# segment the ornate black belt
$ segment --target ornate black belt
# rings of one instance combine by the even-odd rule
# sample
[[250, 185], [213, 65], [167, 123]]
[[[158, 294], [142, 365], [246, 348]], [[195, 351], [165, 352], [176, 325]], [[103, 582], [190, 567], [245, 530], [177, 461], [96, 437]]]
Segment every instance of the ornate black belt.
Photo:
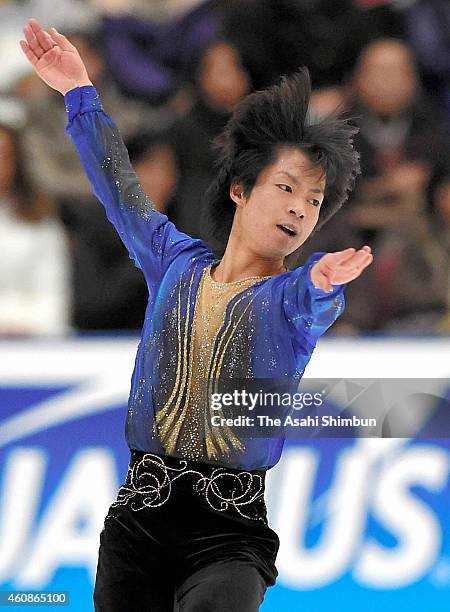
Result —
[[178, 484], [189, 485], [213, 509], [219, 512], [231, 511], [244, 518], [267, 523], [266, 508], [264, 498], [265, 470], [256, 470], [246, 471], [212, 465], [174, 457], [132, 450], [125, 484], [119, 490], [117, 500], [111, 507], [126, 505], [132, 510], [138, 512], [146, 508], [160, 507], [168, 501], [174, 486]]

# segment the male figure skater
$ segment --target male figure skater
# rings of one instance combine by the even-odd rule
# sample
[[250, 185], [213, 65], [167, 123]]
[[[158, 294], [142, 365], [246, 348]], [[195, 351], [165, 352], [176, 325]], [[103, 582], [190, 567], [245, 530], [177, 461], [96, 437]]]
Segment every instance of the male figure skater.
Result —
[[110, 509], [101, 535], [94, 599], [96, 611], [256, 612], [267, 588], [275, 583], [278, 537], [267, 524], [264, 490], [264, 473], [279, 461], [283, 443], [282, 437], [240, 437], [230, 426], [213, 427], [210, 408], [201, 381], [223, 379], [300, 379], [318, 339], [343, 310], [343, 285], [360, 275], [373, 258], [368, 247], [312, 256], [303, 267], [287, 271], [284, 258], [299, 248], [318, 224], [322, 224], [344, 203], [358, 170], [358, 155], [351, 145], [355, 129], [339, 118], [312, 119], [307, 112], [310, 90], [309, 75], [305, 69], [267, 90], [251, 94], [236, 109], [219, 141], [220, 170], [206, 197], [214, 238], [228, 241], [223, 257], [219, 261], [205, 243], [179, 232], [142, 191], [117, 128], [105, 113], [76, 48], [56, 30], [44, 31], [35, 20], [28, 21], [21, 47], [43, 81], [65, 95], [68, 115], [67, 133], [72, 137], [95, 192], [147, 282], [149, 299], [132, 380], [126, 429], [131, 458], [127, 478]]

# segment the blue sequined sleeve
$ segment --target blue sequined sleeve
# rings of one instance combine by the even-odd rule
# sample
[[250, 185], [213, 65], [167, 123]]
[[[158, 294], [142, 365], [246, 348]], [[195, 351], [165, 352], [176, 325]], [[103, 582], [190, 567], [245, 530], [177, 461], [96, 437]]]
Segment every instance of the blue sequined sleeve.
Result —
[[284, 285], [283, 300], [283, 305], [285, 316], [295, 329], [296, 335], [300, 337], [307, 352], [313, 349], [318, 339], [335, 321], [343, 311], [345, 306], [344, 293], [345, 284], [335, 285], [330, 293], [314, 286], [311, 280], [310, 271], [312, 267], [325, 253], [319, 252], [310, 256], [305, 265], [291, 272], [287, 277]]
[[118, 128], [103, 109], [96, 89], [92, 86], [82, 86], [69, 91], [65, 96], [68, 121], [66, 132], [72, 138], [95, 194], [104, 206], [109, 220], [113, 223], [136, 266], [142, 270], [150, 287], [159, 285], [164, 272], [172, 260], [183, 251], [201, 248], [201, 242], [177, 230], [173, 223], [168, 220], [167, 216], [157, 211], [151, 200], [143, 191], [130, 162], [129, 157]]

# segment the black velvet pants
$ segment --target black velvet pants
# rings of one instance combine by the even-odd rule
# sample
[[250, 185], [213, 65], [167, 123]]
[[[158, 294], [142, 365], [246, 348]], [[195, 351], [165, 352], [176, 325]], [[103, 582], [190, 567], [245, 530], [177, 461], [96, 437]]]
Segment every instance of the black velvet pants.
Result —
[[264, 496], [264, 471], [246, 472], [132, 450], [127, 478], [110, 509], [101, 536], [94, 596], [95, 611], [101, 612], [257, 612], [268, 587], [274, 585], [277, 575], [275, 561], [279, 546], [278, 536], [267, 524]]

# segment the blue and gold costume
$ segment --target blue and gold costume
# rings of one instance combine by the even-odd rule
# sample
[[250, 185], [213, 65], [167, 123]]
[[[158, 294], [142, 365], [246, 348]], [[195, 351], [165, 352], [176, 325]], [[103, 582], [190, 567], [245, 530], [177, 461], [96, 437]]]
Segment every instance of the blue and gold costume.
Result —
[[148, 196], [143, 192], [132, 168], [118, 129], [104, 111], [94, 87], [87, 86], [71, 90], [66, 95], [68, 118], [67, 133], [72, 137], [95, 193], [104, 206], [109, 219], [115, 226], [136, 266], [142, 270], [148, 285], [149, 298], [132, 380], [126, 427], [126, 439], [131, 449], [151, 453], [184, 457], [202, 462], [250, 470], [270, 468], [279, 461], [284, 439], [262, 437], [239, 440], [229, 428], [211, 429], [207, 404], [202, 400], [200, 381], [204, 379], [289, 379], [299, 381], [319, 338], [343, 311], [343, 285], [335, 286], [330, 294], [314, 287], [309, 275], [310, 267], [324, 254], [315, 252], [303, 267], [269, 277], [254, 277], [233, 283], [218, 283], [211, 278], [211, 269], [219, 262], [205, 243], [178, 231], [165, 215], [157, 211]]

